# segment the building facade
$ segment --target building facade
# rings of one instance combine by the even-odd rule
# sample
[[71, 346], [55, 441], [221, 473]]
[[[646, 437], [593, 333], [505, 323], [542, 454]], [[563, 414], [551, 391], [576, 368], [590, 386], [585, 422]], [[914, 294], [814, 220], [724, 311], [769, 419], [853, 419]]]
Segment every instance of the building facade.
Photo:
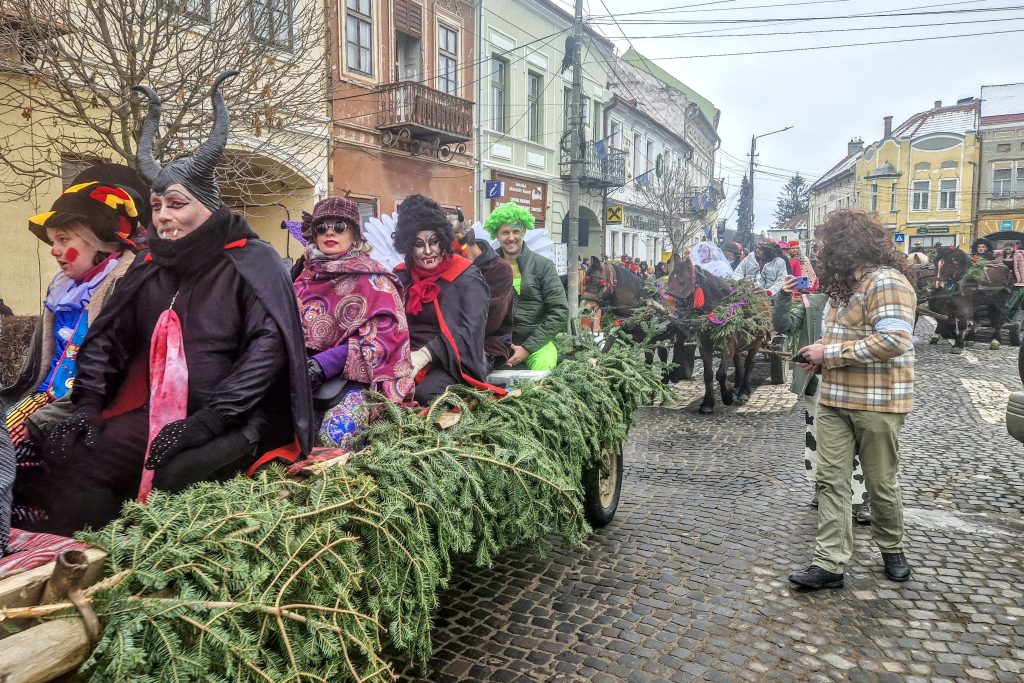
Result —
[[1024, 233], [1024, 83], [1007, 85], [983, 86], [981, 90], [980, 119], [981, 152], [977, 218], [977, 236], [994, 236], [1009, 231]]
[[419, 193], [433, 198], [452, 213], [473, 207], [473, 176], [474, 96], [477, 50], [474, 38], [475, 4], [458, 0], [419, 2], [412, 0], [339, 0], [331, 5], [330, 81], [334, 86], [332, 94], [332, 125], [331, 182], [332, 194], [355, 200], [363, 217], [394, 212], [405, 197]]
[[[324, 36], [326, 31], [321, 4], [307, 0], [294, 3], [290, 12], [269, 16], [265, 6], [250, 7], [255, 35], [246, 28], [246, 37], [216, 35], [217, 43], [234, 41], [235, 52], [228, 57], [210, 49], [210, 30], [220, 13], [237, 10], [240, 0], [225, 0], [217, 4], [196, 0], [193, 11], [170, 26], [135, 26], [140, 40], [159, 32], [162, 49], [149, 57], [167, 68], [141, 75], [164, 99], [164, 117], [159, 134], [166, 135], [181, 100], [191, 98], [188, 112], [198, 119], [193, 128], [184, 128], [158, 154], [162, 162], [195, 148], [209, 133], [208, 77], [240, 63], [247, 71], [222, 87], [231, 117], [231, 130], [223, 160], [221, 190], [226, 204], [243, 215], [260, 236], [273, 244], [283, 256], [297, 256], [297, 246], [281, 228], [281, 221], [311, 209], [317, 197], [327, 195], [328, 121], [323, 89]], [[3, 243], [4, 264], [0, 269], [0, 297], [19, 315], [36, 315], [56, 268], [49, 247], [27, 231], [27, 217], [46, 211], [80, 171], [100, 161], [134, 164], [135, 133], [130, 124], [125, 130], [130, 141], [117, 150], [91, 126], [106, 121], [115, 132], [122, 122], [110, 108], [128, 100], [130, 89], [117, 68], [96, 67], [93, 81], [78, 91], [66, 85], [76, 83], [76, 64], [63, 61], [58, 53], [34, 57], [24, 47], [34, 34], [18, 35], [26, 19], [0, 12], [0, 146], [8, 159], [17, 159], [16, 168], [0, 163], [0, 185], [8, 192], [0, 201], [0, 221], [5, 227]], [[102, 54], [118, 54], [115, 36], [107, 46], [95, 38], [99, 29], [68, 13], [86, 10], [75, 3], [50, 9], [39, 3], [46, 17], [59, 16], [62, 30], [80, 32], [96, 65], [111, 64]], [[310, 102], [300, 106], [275, 95], [280, 88], [306, 93]], [[32, 187], [19, 195], [11, 191], [26, 177], [32, 177]], [[87, 108], [78, 116], [70, 104], [62, 111], [61, 103], [74, 101]], [[257, 63], [266, 66], [262, 74], [244, 65]], [[48, 90], [47, 81], [61, 84]], [[276, 60], [266, 67], [267, 55]]]
[[611, 190], [607, 199], [605, 235], [605, 253], [612, 256], [626, 255], [651, 263], [672, 249], [673, 241], [683, 246], [714, 237], [718, 204], [723, 197], [724, 183], [714, 178], [715, 154], [719, 141], [716, 130], [720, 112], [707, 100], [632, 49], [611, 63], [610, 85], [615, 100], [606, 108], [605, 137], [607, 143], [624, 151], [625, 182], [622, 188]]
[[[498, 203], [513, 201], [530, 210], [538, 226], [546, 228], [555, 242], [568, 242], [569, 236], [565, 228], [569, 205], [568, 179], [569, 113], [572, 73], [566, 62], [566, 42], [571, 33], [573, 16], [549, 0], [486, 0], [481, 9], [479, 44], [484, 77], [479, 80], [477, 94], [479, 157], [476, 206], [477, 219], [483, 221]], [[602, 136], [603, 112], [611, 97], [607, 88], [609, 60], [613, 45], [587, 28], [581, 50], [583, 69], [582, 90], [583, 158], [579, 212], [579, 245], [582, 256], [597, 255], [602, 252], [602, 200], [604, 189], [621, 180], [622, 151], [609, 147], [601, 157], [595, 144]], [[492, 189], [488, 197], [488, 180]]]
[[831, 212], [837, 209], [857, 206], [857, 163], [863, 151], [864, 146], [861, 138], [854, 138], [848, 143], [845, 157], [808, 187], [808, 239], [813, 240], [814, 232], [826, 219]]

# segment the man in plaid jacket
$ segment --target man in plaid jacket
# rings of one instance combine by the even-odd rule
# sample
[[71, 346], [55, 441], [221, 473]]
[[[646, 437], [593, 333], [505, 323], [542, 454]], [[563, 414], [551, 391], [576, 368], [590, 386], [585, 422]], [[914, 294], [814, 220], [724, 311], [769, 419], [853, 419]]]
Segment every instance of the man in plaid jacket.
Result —
[[904, 256], [897, 251], [886, 229], [864, 212], [845, 210], [834, 212], [816, 234], [821, 245], [816, 266], [820, 279], [820, 291], [829, 297], [823, 316], [822, 339], [801, 349], [804, 370], [821, 371], [820, 398], [817, 417], [819, 509], [813, 565], [788, 577], [793, 583], [812, 589], [843, 586], [844, 568], [851, 556], [853, 545], [850, 478], [855, 454], [859, 452], [873, 511], [871, 533], [883, 556], [886, 576], [893, 581], [906, 581], [912, 573], [903, 553], [904, 523], [898, 480], [899, 432], [912, 406], [914, 371], [913, 327], [917, 295], [907, 276], [909, 267]]

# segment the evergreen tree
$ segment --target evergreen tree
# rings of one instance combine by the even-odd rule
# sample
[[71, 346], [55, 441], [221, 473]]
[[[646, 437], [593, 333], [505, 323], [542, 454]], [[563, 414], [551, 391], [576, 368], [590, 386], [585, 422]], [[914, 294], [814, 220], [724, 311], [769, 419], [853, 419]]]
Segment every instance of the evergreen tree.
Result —
[[751, 210], [752, 204], [751, 187], [747, 176], [744, 176], [742, 182], [737, 210], [737, 217], [736, 240], [748, 250], [753, 249], [753, 240], [751, 218]]
[[776, 221], [781, 223], [808, 211], [808, 194], [807, 181], [797, 172], [782, 189], [774, 214]]

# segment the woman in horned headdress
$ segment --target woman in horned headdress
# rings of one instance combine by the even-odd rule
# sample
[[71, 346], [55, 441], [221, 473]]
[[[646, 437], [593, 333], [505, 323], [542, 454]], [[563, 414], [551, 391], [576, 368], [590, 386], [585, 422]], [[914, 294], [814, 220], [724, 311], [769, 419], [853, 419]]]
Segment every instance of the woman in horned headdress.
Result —
[[100, 164], [81, 172], [47, 212], [29, 218], [29, 230], [48, 246], [59, 269], [50, 283], [21, 374], [14, 383], [0, 391], [0, 398], [8, 406], [4, 418], [15, 448], [18, 468], [12, 522], [17, 528], [33, 529], [45, 513], [37, 502], [48, 483], [41, 471], [42, 448], [50, 431], [73, 411], [69, 395], [76, 376], [77, 352], [91, 324], [99, 316], [110, 292], [132, 264], [138, 235], [139, 216], [148, 204], [148, 186], [130, 167], [114, 164]]
[[88, 525], [99, 527], [114, 518], [124, 500], [144, 499], [152, 487], [176, 492], [194, 482], [256, 468], [278, 455], [292, 462], [308, 450], [312, 437], [310, 390], [301, 327], [292, 287], [276, 253], [222, 202], [213, 174], [228, 138], [228, 117], [219, 86], [236, 72], [228, 72], [216, 78], [210, 91], [215, 113], [213, 134], [192, 156], [160, 165], [152, 155], [160, 111], [160, 100], [150, 87], [137, 88], [150, 100], [138, 148], [138, 168], [151, 184], [152, 226], [148, 241], [149, 253], [139, 257], [94, 324], [80, 350], [78, 376], [72, 395], [74, 411], [49, 437], [45, 459], [53, 484], [47, 504], [51, 531], [66, 534]]

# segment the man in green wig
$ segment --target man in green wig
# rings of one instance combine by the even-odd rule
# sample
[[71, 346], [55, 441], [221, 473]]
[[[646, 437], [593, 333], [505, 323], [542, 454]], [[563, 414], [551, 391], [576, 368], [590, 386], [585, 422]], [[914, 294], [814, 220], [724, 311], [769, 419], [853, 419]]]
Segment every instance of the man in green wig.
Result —
[[530, 370], [551, 370], [557, 364], [557, 352], [553, 341], [558, 333], [566, 331], [568, 320], [568, 301], [553, 262], [530, 251], [525, 242], [526, 231], [534, 228], [534, 218], [527, 210], [513, 203], [498, 206], [488, 218], [483, 228], [499, 242], [499, 252], [513, 270], [513, 286], [516, 296], [512, 342], [513, 354], [507, 364], [512, 367], [525, 363]]

